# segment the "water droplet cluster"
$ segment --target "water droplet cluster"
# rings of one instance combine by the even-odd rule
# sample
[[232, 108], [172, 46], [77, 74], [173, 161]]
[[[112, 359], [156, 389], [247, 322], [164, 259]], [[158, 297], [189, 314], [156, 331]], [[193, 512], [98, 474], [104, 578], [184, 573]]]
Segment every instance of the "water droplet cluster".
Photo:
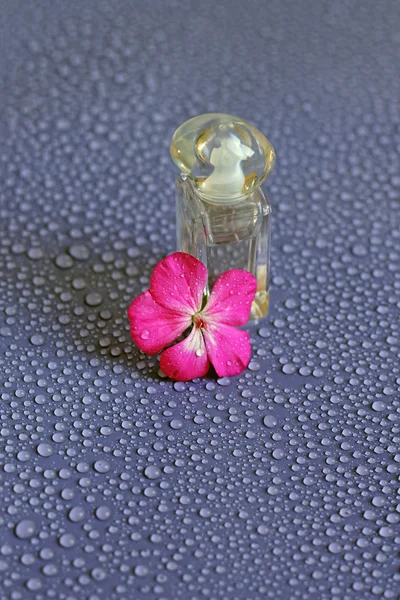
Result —
[[[168, 19], [163, 2], [135, 3], [100, 0], [95, 3], [54, 2], [2, 7], [8, 24], [2, 31], [0, 136], [0, 482], [0, 596], [8, 600], [99, 600], [170, 600], [361, 600], [398, 598], [400, 429], [399, 308], [400, 121], [397, 64], [400, 43], [395, 4], [362, 2], [319, 3], [305, 11], [301, 3], [238, 3], [214, 5], [210, 13], [195, 2], [168, 2]], [[251, 330], [254, 358], [240, 377], [174, 383], [160, 374], [157, 357], [142, 355], [131, 342], [126, 311], [131, 299], [147, 288], [153, 265], [175, 248], [173, 170], [167, 149], [173, 129], [191, 115], [222, 110], [243, 116], [265, 131], [276, 149], [279, 162], [266, 188], [273, 206], [273, 284], [269, 319]]]

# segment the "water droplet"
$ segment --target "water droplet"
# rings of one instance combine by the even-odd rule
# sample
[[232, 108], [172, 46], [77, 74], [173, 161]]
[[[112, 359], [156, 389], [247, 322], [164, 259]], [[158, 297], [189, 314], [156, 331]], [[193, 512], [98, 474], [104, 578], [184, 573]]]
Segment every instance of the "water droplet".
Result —
[[161, 470], [156, 466], [152, 465], [150, 465], [145, 468], [144, 473], [145, 477], [149, 479], [155, 479], [159, 478], [161, 474]]
[[36, 531], [36, 526], [34, 522], [30, 520], [22, 520], [16, 525], [15, 529], [15, 533], [18, 538], [23, 539], [27, 539], [33, 536]]
[[263, 418], [263, 422], [266, 427], [271, 428], [275, 427], [277, 423], [277, 418], [273, 415], [267, 415]]
[[107, 520], [110, 518], [111, 514], [111, 509], [107, 506], [101, 506], [96, 509], [95, 514], [96, 518], [102, 521]]
[[53, 449], [51, 445], [47, 443], [42, 443], [38, 445], [37, 450], [38, 454], [43, 457], [48, 457], [52, 455], [53, 453]]

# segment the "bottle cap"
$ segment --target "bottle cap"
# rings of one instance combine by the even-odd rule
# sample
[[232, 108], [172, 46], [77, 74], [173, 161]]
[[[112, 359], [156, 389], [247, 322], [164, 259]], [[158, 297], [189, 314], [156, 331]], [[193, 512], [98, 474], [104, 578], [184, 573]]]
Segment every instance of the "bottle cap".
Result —
[[273, 166], [275, 158], [274, 149], [266, 137], [251, 124], [240, 118], [220, 113], [210, 113], [197, 116], [183, 123], [174, 133], [170, 146], [172, 158], [182, 173], [189, 177], [200, 195], [219, 202], [229, 202], [249, 194], [265, 180]]

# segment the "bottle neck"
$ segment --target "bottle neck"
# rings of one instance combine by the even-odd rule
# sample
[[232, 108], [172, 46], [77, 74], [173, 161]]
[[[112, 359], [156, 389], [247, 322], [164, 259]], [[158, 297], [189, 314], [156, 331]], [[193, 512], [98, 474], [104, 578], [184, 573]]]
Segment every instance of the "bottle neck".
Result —
[[259, 191], [262, 187], [258, 186], [247, 192], [239, 195], [231, 196], [221, 196], [219, 197], [211, 196], [202, 189], [200, 189], [194, 185], [193, 180], [185, 174], [181, 173], [177, 178], [190, 189], [191, 194], [193, 194], [203, 202], [217, 206], [225, 206], [235, 205], [245, 201], [245, 200], [250, 198], [254, 193]]

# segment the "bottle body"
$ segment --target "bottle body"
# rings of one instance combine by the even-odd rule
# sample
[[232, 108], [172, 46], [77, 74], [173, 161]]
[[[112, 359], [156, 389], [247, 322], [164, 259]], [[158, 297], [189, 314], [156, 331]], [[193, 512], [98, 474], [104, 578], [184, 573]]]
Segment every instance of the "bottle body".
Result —
[[258, 320], [266, 316], [268, 312], [270, 275], [270, 233], [271, 209], [268, 201], [260, 186], [248, 194], [231, 202], [216, 202], [199, 194], [188, 177], [181, 175], [177, 177], [176, 188], [177, 246], [179, 251], [186, 252], [196, 257], [206, 265], [208, 272], [208, 283], [205, 293], [209, 294], [216, 279], [221, 273], [230, 269], [243, 269], [252, 273], [257, 278], [257, 291], [252, 306], [250, 319]]

